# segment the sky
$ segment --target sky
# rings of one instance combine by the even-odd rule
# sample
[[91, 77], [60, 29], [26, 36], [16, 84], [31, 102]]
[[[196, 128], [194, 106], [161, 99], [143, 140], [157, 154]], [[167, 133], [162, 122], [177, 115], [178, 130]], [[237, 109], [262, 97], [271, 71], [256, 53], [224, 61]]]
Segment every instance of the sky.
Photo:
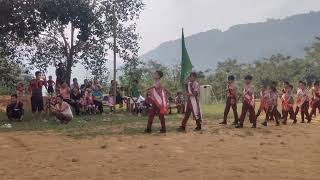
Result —
[[[269, 18], [284, 18], [291, 15], [306, 13], [310, 11], [320, 11], [320, 0], [144, 0], [145, 6], [138, 22], [138, 32], [142, 38], [139, 43], [140, 47], [140, 55], [152, 50], [164, 42], [177, 39], [181, 37], [181, 28], [184, 27], [184, 31], [186, 36], [201, 32], [207, 31], [213, 29], [219, 29], [224, 31], [234, 25], [266, 21]], [[76, 76], [81, 81], [86, 78], [90, 78], [90, 72], [86, 71], [82, 66], [78, 65], [73, 70], [73, 76]], [[109, 61], [108, 66], [110, 71], [113, 71], [113, 62]], [[54, 68], [50, 68], [48, 74], [55, 76], [54, 75]], [[122, 63], [118, 61], [117, 66], [119, 67]]]
[[226, 30], [234, 25], [266, 21], [269, 18], [284, 18], [291, 15], [305, 13], [312, 11], [320, 11], [320, 0], [144, 0], [146, 5], [144, 10], [142, 13], [138, 22], [138, 32], [141, 34], [140, 47], [141, 45], [140, 54], [141, 55], [155, 48], [165, 41], [177, 39], [181, 37], [181, 28], [184, 27], [185, 34], [186, 36], [197, 33], [206, 31], [212, 29]]

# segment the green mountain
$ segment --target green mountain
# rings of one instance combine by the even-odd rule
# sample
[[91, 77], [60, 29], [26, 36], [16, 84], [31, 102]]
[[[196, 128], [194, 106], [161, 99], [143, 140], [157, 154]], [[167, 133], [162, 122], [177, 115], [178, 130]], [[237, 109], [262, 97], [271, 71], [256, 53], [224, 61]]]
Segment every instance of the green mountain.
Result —
[[[309, 12], [311, 13], [291, 16], [283, 19], [269, 19], [265, 22], [236, 25], [225, 31], [214, 29], [196, 34], [186, 37], [186, 42], [190, 57], [193, 64], [197, 69], [202, 69], [215, 68], [216, 64], [228, 58], [234, 58], [243, 63], [250, 63], [265, 57], [268, 57], [277, 53], [281, 53], [288, 56], [297, 57], [303, 57], [305, 53], [304, 49], [312, 44], [316, 36], [320, 36], [320, 12]], [[141, 56], [144, 61], [153, 60], [157, 60], [167, 65], [180, 63], [181, 55], [181, 39], [176, 40], [163, 43], [155, 49]]]

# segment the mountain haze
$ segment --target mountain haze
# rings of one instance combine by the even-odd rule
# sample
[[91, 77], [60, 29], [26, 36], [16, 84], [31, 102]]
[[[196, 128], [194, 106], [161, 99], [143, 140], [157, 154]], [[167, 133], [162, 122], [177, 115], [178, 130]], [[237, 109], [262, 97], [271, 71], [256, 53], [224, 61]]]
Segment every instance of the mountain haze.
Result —
[[[251, 63], [264, 57], [268, 57], [274, 54], [279, 53], [294, 57], [303, 57], [305, 53], [304, 49], [312, 44], [316, 36], [320, 36], [320, 12], [309, 12], [311, 13], [291, 16], [284, 19], [269, 19], [265, 22], [236, 25], [225, 31], [214, 29], [196, 34], [186, 37], [186, 43], [192, 63], [198, 69], [203, 69], [214, 68], [219, 61], [223, 61], [228, 58], [234, 58], [243, 63]], [[163, 43], [155, 49], [141, 56], [144, 61], [153, 60], [157, 60], [167, 65], [180, 63], [181, 53], [181, 39], [176, 40]]]

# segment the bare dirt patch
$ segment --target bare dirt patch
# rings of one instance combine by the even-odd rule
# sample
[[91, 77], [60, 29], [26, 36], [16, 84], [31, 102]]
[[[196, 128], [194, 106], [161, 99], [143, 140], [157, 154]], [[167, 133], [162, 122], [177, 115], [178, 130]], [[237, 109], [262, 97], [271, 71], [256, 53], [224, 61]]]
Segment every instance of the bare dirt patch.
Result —
[[277, 127], [273, 126], [267, 128], [251, 129], [247, 128], [242, 130], [214, 125], [207, 126], [202, 134], [193, 132], [181, 133], [170, 132], [166, 135], [155, 134], [151, 135], [134, 135], [100, 136], [88, 139], [73, 139], [56, 133], [27, 133], [23, 132], [1, 133], [0, 140], [0, 179], [38, 180], [43, 179], [66, 180], [75, 179], [79, 180], [128, 179], [170, 179], [174, 180], [185, 179], [189, 180], [201, 179], [246, 180], [257, 179], [262, 180], [277, 179], [318, 180], [320, 176], [320, 123], [302, 124]]

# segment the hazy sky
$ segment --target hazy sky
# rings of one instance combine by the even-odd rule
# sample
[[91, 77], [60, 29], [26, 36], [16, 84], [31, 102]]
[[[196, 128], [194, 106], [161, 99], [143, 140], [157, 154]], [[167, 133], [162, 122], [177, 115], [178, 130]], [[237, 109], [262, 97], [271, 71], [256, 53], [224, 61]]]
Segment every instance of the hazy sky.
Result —
[[224, 30], [228, 29], [232, 25], [264, 21], [268, 18], [281, 18], [292, 15], [312, 11], [320, 11], [320, 0], [144, 0], [146, 5], [144, 10], [138, 23], [138, 30], [142, 38], [140, 43], [141, 49], [140, 54], [146, 53], [146, 52], [155, 48], [161, 43], [165, 41], [177, 39], [181, 36], [181, 27], [185, 27], [185, 34], [189, 35], [209, 30], [214, 28]]
[[[232, 25], [254, 22], [262, 22], [269, 18], [281, 18], [292, 15], [312, 11], [320, 11], [320, 0], [144, 0], [146, 5], [138, 23], [138, 31], [142, 38], [140, 42], [141, 49], [139, 54], [141, 55], [155, 48], [163, 42], [176, 39], [181, 37], [181, 28], [184, 27], [186, 36], [193, 34], [209, 30], [214, 28], [224, 30], [228, 29]], [[73, 75], [76, 75], [81, 81], [91, 74], [82, 68], [84, 67], [78, 66], [73, 69]], [[48, 74], [54, 75], [54, 68], [50, 68]], [[108, 61], [108, 66], [112, 72], [112, 61]], [[118, 66], [122, 65], [121, 61], [118, 61]]]

